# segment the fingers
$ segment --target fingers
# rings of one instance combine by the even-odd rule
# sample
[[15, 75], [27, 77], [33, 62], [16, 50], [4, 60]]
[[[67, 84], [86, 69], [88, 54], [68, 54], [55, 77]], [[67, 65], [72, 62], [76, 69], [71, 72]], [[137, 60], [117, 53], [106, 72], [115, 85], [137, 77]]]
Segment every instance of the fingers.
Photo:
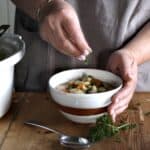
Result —
[[115, 112], [112, 116], [111, 114], [112, 118], [112, 121], [115, 122], [116, 120], [116, 116], [121, 113], [126, 109], [127, 109], [128, 105], [126, 105], [117, 109], [116, 114]]
[[[43, 24], [43, 28], [42, 26], [41, 29], [40, 33], [42, 38], [46, 41], [51, 43], [53, 47], [54, 47], [66, 55], [68, 55], [74, 57], [75, 57], [80, 60], [85, 60], [87, 55], [91, 52], [89, 47], [82, 33], [80, 27], [77, 31], [77, 34], [75, 31], [75, 28], [78, 29], [70, 26], [68, 31], [67, 29], [64, 29], [63, 25], [58, 21], [55, 22], [55, 27], [51, 21], [47, 20], [48, 23]], [[73, 30], [71, 29], [73, 28], [74, 31], [73, 32], [69, 31], [69, 30]], [[80, 32], [79, 34], [78, 30], [80, 30]], [[66, 33], [66, 30], [67, 30], [68, 33]], [[72, 26], [74, 26], [73, 23]], [[82, 35], [77, 35], [80, 34], [81, 34]], [[82, 42], [83, 40], [83, 44]]]
[[69, 55], [70, 56], [78, 57], [83, 54], [80, 52], [82, 51], [79, 51], [77, 47], [68, 39], [64, 33], [64, 31], [61, 25], [57, 24], [56, 27], [57, 29], [54, 31], [55, 35], [55, 47], [56, 47], [62, 52], [65, 54]]
[[[43, 28], [42, 26], [41, 29], [40, 33], [42, 38], [46, 41], [52, 43], [50, 44], [64, 54], [69, 56], [76, 57], [81, 57], [81, 51], [79, 51], [75, 45], [68, 39], [64, 33], [64, 31], [62, 27], [59, 22], [55, 23], [55, 27], [51, 22], [52, 21], [47, 20], [48, 23], [43, 24]], [[81, 58], [82, 60], [86, 58]]]
[[130, 81], [131, 82], [129, 82], [116, 94], [112, 97], [112, 102], [108, 109], [108, 111], [112, 117], [113, 121], [115, 121], [116, 116], [122, 112], [127, 108], [132, 97], [134, 92], [135, 87], [134, 83]]
[[92, 52], [91, 49], [88, 44], [84, 36], [79, 23], [78, 19], [75, 16], [73, 20], [68, 18], [63, 21], [63, 24], [62, 24], [65, 31], [68, 37], [71, 41], [77, 48], [82, 54], [82, 55], [86, 56], [90, 53]]
[[40, 29], [40, 34], [42, 38], [46, 41], [50, 43], [57, 49], [61, 52], [67, 55], [76, 57], [77, 58], [80, 60], [85, 60], [87, 55], [91, 52], [91, 49], [88, 44], [81, 29], [78, 17], [75, 11], [72, 6], [69, 3], [62, 1], [57, 3], [57, 2], [53, 4], [53, 11], [52, 11], [48, 9], [47, 16], [42, 19]]
[[123, 88], [117, 93], [112, 97], [112, 102], [108, 109], [108, 111], [112, 117], [113, 120], [115, 121], [116, 116], [122, 112], [127, 108], [130, 101], [132, 97], [136, 86], [137, 78], [137, 64], [134, 60], [127, 52], [123, 50], [119, 50], [111, 55], [108, 62], [107, 69], [108, 69], [114, 73], [120, 75], [123, 81]]

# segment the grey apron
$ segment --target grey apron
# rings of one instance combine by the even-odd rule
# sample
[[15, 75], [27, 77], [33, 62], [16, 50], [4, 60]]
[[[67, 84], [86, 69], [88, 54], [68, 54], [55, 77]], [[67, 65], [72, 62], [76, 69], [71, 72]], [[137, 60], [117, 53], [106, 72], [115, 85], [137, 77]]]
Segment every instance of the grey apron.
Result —
[[[87, 40], [89, 44], [93, 50], [93, 54], [89, 58], [88, 65], [84, 64], [84, 63], [64, 55], [60, 53], [54, 48], [49, 44], [41, 40], [38, 31], [38, 24], [30, 18], [17, 9], [16, 14], [16, 27], [15, 29], [16, 33], [21, 34], [26, 43], [26, 52], [25, 56], [21, 62], [16, 66], [15, 77], [15, 86], [16, 90], [38, 91], [42, 91], [47, 90], [48, 82], [49, 77], [55, 73], [65, 69], [74, 68], [79, 68], [83, 67], [105, 69], [105, 66], [107, 63], [108, 58], [112, 52], [120, 48], [130, 40], [143, 26], [146, 23], [150, 20], [150, 0], [68, 0], [69, 3], [73, 5], [76, 10], [78, 14], [83, 31]], [[150, 61], [138, 67], [139, 68], [137, 90], [142, 91], [150, 91]]]

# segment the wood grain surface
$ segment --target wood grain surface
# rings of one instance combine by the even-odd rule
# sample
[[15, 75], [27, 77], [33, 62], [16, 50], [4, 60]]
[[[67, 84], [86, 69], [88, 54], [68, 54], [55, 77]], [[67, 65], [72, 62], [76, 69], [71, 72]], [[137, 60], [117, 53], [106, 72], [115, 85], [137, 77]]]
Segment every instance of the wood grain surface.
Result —
[[[87, 124], [77, 124], [70, 121], [64, 118], [57, 110], [55, 106], [52, 102], [51, 97], [46, 93], [15, 93], [12, 99], [13, 101], [12, 106], [10, 110], [4, 118], [0, 119], [0, 150], [69, 150], [64, 147], [60, 146], [58, 142], [58, 137], [53, 133], [47, 132], [41, 129], [27, 126], [23, 124], [27, 120], [35, 120], [41, 122], [42, 124], [58, 130], [64, 133], [72, 135], [86, 136], [91, 125]], [[136, 93], [133, 98], [130, 105], [128, 110], [119, 116], [124, 116], [128, 121], [133, 123], [137, 123], [139, 125], [135, 129], [126, 131], [121, 133], [121, 142], [116, 142], [114, 138], [108, 138], [101, 141], [92, 146], [89, 150], [150, 150], [150, 115], [143, 115], [150, 111], [150, 93]]]

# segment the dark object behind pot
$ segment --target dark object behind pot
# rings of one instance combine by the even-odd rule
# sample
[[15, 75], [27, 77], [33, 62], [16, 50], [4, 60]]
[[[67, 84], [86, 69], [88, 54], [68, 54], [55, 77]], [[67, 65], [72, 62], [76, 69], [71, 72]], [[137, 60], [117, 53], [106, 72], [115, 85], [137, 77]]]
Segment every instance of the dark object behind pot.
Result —
[[7, 31], [10, 26], [11, 25], [1, 25], [0, 28], [0, 36], [1, 36]]

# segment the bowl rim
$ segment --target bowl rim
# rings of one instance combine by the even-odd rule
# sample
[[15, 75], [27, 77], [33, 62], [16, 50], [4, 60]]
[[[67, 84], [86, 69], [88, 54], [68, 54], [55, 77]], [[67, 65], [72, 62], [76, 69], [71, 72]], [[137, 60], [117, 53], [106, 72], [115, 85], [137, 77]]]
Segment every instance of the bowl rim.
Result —
[[[58, 93], [61, 94], [69, 96], [73, 96], [80, 97], [82, 96], [87, 97], [98, 95], [102, 95], [110, 93], [117, 91], [122, 88], [123, 84], [123, 80], [117, 75], [109, 71], [100, 69], [90, 68], [78, 68], [76, 69], [69, 69], [61, 71], [53, 75], [49, 78], [48, 83], [49, 89], [50, 91], [53, 90]], [[89, 70], [93, 71], [92, 70], [105, 72], [111, 74], [115, 76], [119, 79], [121, 83], [115, 88], [111, 90], [103, 92], [97, 93], [92, 93], [88, 94], [82, 93], [66, 93], [60, 90], [56, 89], [56, 88], [51, 86], [52, 79], [57, 75], [58, 75], [65, 72], [75, 71], [79, 71], [80, 70]]]

